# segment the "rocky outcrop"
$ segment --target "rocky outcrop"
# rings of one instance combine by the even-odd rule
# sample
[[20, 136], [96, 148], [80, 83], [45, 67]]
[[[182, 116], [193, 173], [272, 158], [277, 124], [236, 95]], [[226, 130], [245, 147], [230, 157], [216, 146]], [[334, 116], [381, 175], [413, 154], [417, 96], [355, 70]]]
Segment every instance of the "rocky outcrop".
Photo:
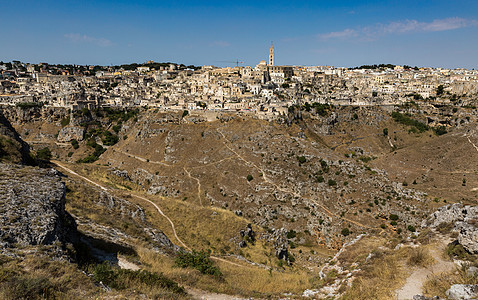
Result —
[[75, 139], [75, 140], [79, 141], [83, 140], [84, 136], [85, 130], [83, 127], [69, 126], [61, 129], [58, 134], [57, 140], [60, 142], [69, 142]]
[[239, 247], [242, 248], [246, 247], [248, 243], [254, 244], [256, 240], [255, 236], [255, 232], [253, 231], [252, 226], [251, 224], [248, 224], [246, 229], [240, 231], [240, 235], [242, 239], [239, 244]]
[[120, 216], [125, 216], [130, 218], [135, 219], [142, 223], [146, 222], [146, 215], [143, 209], [137, 205], [134, 204], [124, 199], [113, 196], [107, 192], [101, 191], [99, 195], [97, 204], [102, 206], [106, 206], [108, 209], [117, 211], [122, 215]]
[[162, 231], [149, 227], [145, 227], [144, 229], [145, 231], [151, 238], [154, 242], [153, 245], [153, 249], [157, 251], [162, 253], [167, 252], [173, 251], [174, 252], [180, 251], [180, 248], [172, 243], [169, 239]]
[[29, 122], [37, 122], [58, 123], [64, 118], [68, 117], [69, 113], [67, 108], [49, 107], [38, 107], [24, 108], [13, 106], [2, 106], [3, 111], [5, 116], [12, 124], [16, 124], [20, 125]]
[[0, 164], [0, 212], [0, 249], [6, 250], [11, 247], [38, 245], [66, 244], [70, 234], [76, 232], [75, 222], [65, 210], [65, 188], [57, 172], [52, 169], [41, 169], [16, 165]]
[[[94, 202], [90, 204], [97, 207], [103, 207], [107, 208], [107, 212], [123, 220], [126, 224], [128, 223], [144, 231], [148, 239], [150, 245], [155, 251], [163, 253], [171, 253], [181, 250], [178, 246], [174, 245], [162, 231], [152, 227], [150, 223], [147, 221], [146, 214], [143, 208], [136, 204], [131, 202], [126, 199], [115, 196], [106, 191], [99, 191], [98, 195], [90, 195]], [[131, 243], [140, 237], [137, 236], [130, 236], [120, 228], [109, 225], [106, 226], [98, 224], [93, 221], [86, 218], [76, 218], [79, 225], [84, 229], [87, 228], [86, 233], [92, 237], [120, 245], [133, 248], [135, 245]]]
[[16, 163], [31, 163], [32, 160], [29, 154], [29, 148], [28, 144], [23, 141], [7, 119], [4, 117], [2, 109], [0, 112], [0, 161], [6, 161]]
[[455, 284], [451, 286], [451, 287], [446, 293], [448, 299], [458, 300], [473, 299], [477, 299], [478, 297], [478, 285], [464, 284]]
[[458, 239], [458, 241], [465, 249], [471, 253], [478, 254], [478, 228], [476, 223], [472, 224], [469, 224], [464, 222], [460, 222], [455, 225], [459, 230]]
[[280, 260], [283, 260], [289, 263], [289, 251], [288, 253], [289, 243], [287, 237], [288, 230], [284, 228], [278, 229], [272, 229], [268, 232], [262, 234], [261, 239], [264, 239], [268, 241], [273, 242], [273, 246], [274, 248], [276, 257]]
[[421, 295], [415, 295], [413, 298], [413, 300], [439, 300], [443, 299], [437, 296], [432, 297], [428, 297]]
[[462, 204], [456, 203], [457, 204], [443, 206], [435, 212], [430, 215], [431, 216], [422, 222], [422, 228], [429, 227], [435, 228], [444, 223], [449, 223], [454, 225], [453, 231], [458, 232], [458, 241], [465, 249], [471, 253], [478, 253], [478, 206], [463, 206]]

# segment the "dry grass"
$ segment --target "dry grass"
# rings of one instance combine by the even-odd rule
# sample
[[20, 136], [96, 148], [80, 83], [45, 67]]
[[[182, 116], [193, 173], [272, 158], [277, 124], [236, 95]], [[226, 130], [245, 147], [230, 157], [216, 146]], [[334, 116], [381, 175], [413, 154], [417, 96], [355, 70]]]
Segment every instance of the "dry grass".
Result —
[[10, 259], [2, 261], [0, 268], [0, 299], [41, 299], [47, 298], [72, 299], [81, 299], [88, 298], [94, 295], [99, 295], [101, 291], [98, 288], [92, 281], [73, 264], [65, 262], [53, 261], [48, 257], [39, 255], [29, 255], [24, 259]]
[[435, 260], [427, 249], [420, 247], [416, 247], [418, 248], [409, 248], [408, 253], [408, 257], [407, 264], [410, 266], [414, 266], [425, 267], [429, 266], [434, 263]]
[[[393, 250], [388, 250], [384, 246], [388, 241], [382, 238], [377, 238], [371, 237], [363, 240], [352, 246], [340, 256], [339, 260], [345, 259], [348, 262], [356, 262], [363, 265], [358, 267], [363, 270], [359, 272], [351, 287], [344, 294], [343, 299], [395, 299], [396, 296], [395, 291], [404, 284], [410, 270], [406, 265], [425, 267], [430, 265], [435, 261], [426, 248], [416, 248], [404, 247], [397, 251]], [[370, 253], [374, 255], [365, 263], [365, 257]]]
[[430, 229], [427, 228], [422, 231], [421, 231], [416, 240], [418, 242], [423, 245], [429, 244], [434, 241], [435, 237], [435, 233]]
[[[148, 195], [138, 189], [133, 188], [133, 191], [113, 191], [117, 195], [139, 205], [145, 209], [148, 222], [154, 227], [162, 230], [174, 243], [179, 244], [175, 239], [170, 224], [156, 210], [152, 205], [134, 197], [127, 197], [129, 193], [135, 193], [147, 198], [156, 203], [174, 222], [178, 236], [190, 247], [199, 250], [211, 250], [213, 255], [236, 254], [241, 254], [249, 260], [277, 268], [277, 261], [270, 245], [259, 240], [254, 244], [249, 243], [246, 248], [238, 249], [236, 244], [229, 240], [234, 237], [239, 237], [239, 231], [246, 228], [249, 221], [227, 210], [213, 207], [202, 207], [181, 199], [177, 199]], [[305, 289], [310, 287], [309, 279], [311, 275], [307, 272], [296, 268], [286, 267], [280, 272], [275, 270], [271, 272], [263, 268], [236, 261], [245, 267], [239, 267], [219, 261], [214, 261], [224, 275], [222, 280], [200, 274], [197, 270], [173, 268], [174, 262], [172, 258], [159, 255], [146, 249], [146, 244], [142, 243], [144, 247], [137, 251], [141, 261], [147, 269], [153, 272], [162, 273], [180, 283], [217, 293], [238, 294], [251, 296], [277, 295], [288, 292], [301, 294]], [[87, 193], [79, 191], [73, 191], [77, 193], [75, 201], [84, 201], [79, 204], [69, 203], [67, 207], [73, 208], [84, 213], [93, 220], [113, 226], [118, 226], [117, 221], [122, 219], [117, 216], [93, 209], [89, 209], [92, 200], [84, 199], [79, 196], [84, 194], [91, 195], [91, 191]], [[114, 185], [100, 168], [94, 168], [97, 170], [88, 173], [88, 177], [107, 186]], [[252, 226], [258, 237], [262, 231], [260, 227]], [[81, 169], [74, 170], [83, 173]]]
[[214, 261], [224, 275], [222, 279], [218, 279], [212, 276], [202, 275], [199, 271], [192, 269], [173, 268], [174, 262], [172, 258], [164, 256], [143, 248], [138, 251], [141, 261], [153, 271], [162, 273], [176, 281], [187, 286], [193, 286], [200, 289], [207, 290], [212, 292], [230, 294], [239, 294], [245, 296], [265, 297], [268, 296], [277, 296], [287, 292], [301, 294], [305, 289], [310, 288], [309, 280], [310, 274], [300, 270], [287, 268], [287, 270], [282, 272], [274, 271], [269, 271], [265, 269], [249, 265], [243, 267], [239, 267], [218, 261]]
[[395, 299], [395, 290], [402, 285], [405, 280], [407, 274], [403, 269], [400, 259], [399, 254], [395, 253], [391, 254], [385, 253], [386, 254], [378, 255], [373, 259], [372, 259], [368, 265], [364, 267], [362, 272], [357, 277], [354, 281], [351, 288], [345, 292], [342, 299]]
[[[180, 199], [145, 194], [142, 188], [130, 182], [133, 191], [114, 191], [117, 195], [144, 208], [146, 213], [148, 222], [154, 227], [163, 231], [175, 244], [180, 245], [175, 239], [171, 226], [167, 220], [159, 214], [151, 204], [129, 195], [131, 193], [136, 193], [156, 203], [161, 209], [175, 224], [176, 231], [181, 240], [188, 246], [197, 250], [211, 250], [214, 255], [235, 254], [242, 254], [248, 259], [258, 262], [264, 262], [269, 260], [268, 256], [270, 251], [263, 243], [259, 242], [254, 245], [250, 245], [246, 248], [237, 251], [237, 245], [231, 242], [230, 238], [239, 237], [239, 231], [246, 228], [250, 221], [228, 210], [215, 207], [205, 207]], [[106, 168], [94, 167], [70, 166], [76, 171], [98, 182], [105, 186], [116, 187], [126, 184], [113, 176], [108, 175]], [[73, 207], [76, 211], [80, 210], [89, 211], [88, 216], [93, 220], [104, 224], [105, 218], [112, 225], [117, 226], [117, 220], [122, 219], [91, 207], [91, 200], [83, 199], [81, 205], [74, 207], [78, 201], [69, 203], [67, 208]], [[82, 195], [91, 194], [92, 190], [88, 194], [81, 191], [73, 191], [77, 199], [81, 199]], [[262, 231], [261, 227], [252, 226], [258, 237]]]
[[371, 253], [371, 250], [376, 249], [380, 247], [385, 245], [386, 241], [385, 239], [378, 237], [365, 237], [356, 243], [346, 248], [346, 250], [338, 257], [342, 265], [349, 265], [353, 263], [363, 263], [368, 255]]
[[454, 284], [478, 284], [478, 278], [477, 274], [467, 274], [466, 269], [467, 269], [464, 265], [462, 268], [458, 268], [454, 271], [445, 273], [437, 274], [432, 275], [424, 284], [423, 288], [425, 296], [436, 296], [445, 297], [445, 292]]

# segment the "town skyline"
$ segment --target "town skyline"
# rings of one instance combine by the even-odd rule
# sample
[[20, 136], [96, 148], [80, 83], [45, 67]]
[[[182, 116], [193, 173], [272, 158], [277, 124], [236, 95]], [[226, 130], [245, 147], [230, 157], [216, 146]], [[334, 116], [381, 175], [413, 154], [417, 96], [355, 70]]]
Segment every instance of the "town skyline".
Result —
[[0, 4], [5, 17], [0, 20], [0, 31], [6, 42], [0, 51], [0, 57], [5, 61], [19, 60], [34, 63], [97, 65], [120, 65], [134, 62], [141, 63], [149, 60], [178, 62], [187, 65], [214, 65], [223, 67], [233, 65], [224, 61], [243, 61], [244, 65], [255, 66], [260, 60], [267, 59], [267, 48], [272, 40], [276, 49], [276, 62], [280, 65], [331, 65], [339, 67], [351, 67], [369, 64], [389, 63], [415, 66], [477, 69], [475, 54], [478, 49], [476, 38], [478, 31], [478, 21], [475, 16], [478, 9], [478, 4], [468, 0], [457, 1], [451, 4], [446, 1], [404, 1], [397, 3], [390, 1], [343, 1], [339, 3], [319, 3], [305, 2], [291, 4], [283, 1], [254, 3], [246, 1], [240, 5], [213, 1], [186, 2], [179, 4], [145, 1], [133, 4], [126, 1], [114, 2], [103, 0], [78, 4], [54, 1], [45, 1], [40, 4], [33, 1]]

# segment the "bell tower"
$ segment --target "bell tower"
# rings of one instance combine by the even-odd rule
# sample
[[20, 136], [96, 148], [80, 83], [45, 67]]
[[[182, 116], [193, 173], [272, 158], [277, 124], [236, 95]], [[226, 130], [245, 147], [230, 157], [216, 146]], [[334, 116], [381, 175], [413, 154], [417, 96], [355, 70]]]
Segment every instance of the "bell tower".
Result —
[[274, 48], [272, 43], [271, 41], [271, 45], [269, 55], [269, 66], [274, 66]]

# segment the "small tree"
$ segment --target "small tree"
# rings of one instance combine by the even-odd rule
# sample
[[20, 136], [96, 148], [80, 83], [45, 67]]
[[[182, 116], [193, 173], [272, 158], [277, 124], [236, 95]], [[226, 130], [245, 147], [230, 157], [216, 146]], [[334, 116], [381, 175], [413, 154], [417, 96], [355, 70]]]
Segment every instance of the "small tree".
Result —
[[49, 162], [52, 156], [51, 151], [48, 147], [46, 147], [37, 151], [37, 155], [36, 156], [38, 160], [41, 160]]
[[337, 182], [335, 180], [331, 179], [328, 180], [328, 185], [331, 186], [336, 186], [337, 184]]
[[443, 94], [444, 92], [444, 87], [443, 85], [439, 85], [436, 90], [436, 95], [439, 96]]
[[342, 228], [341, 234], [344, 236], [348, 236], [350, 234], [350, 230], [348, 228], [344, 228], [343, 230]]
[[71, 145], [72, 145], [74, 149], [78, 149], [79, 148], [79, 144], [77, 140], [76, 139], [72, 139], [74, 140], [71, 140]]
[[303, 156], [298, 156], [297, 158], [300, 164], [302, 164], [306, 162], [307, 161], [305, 157]]

